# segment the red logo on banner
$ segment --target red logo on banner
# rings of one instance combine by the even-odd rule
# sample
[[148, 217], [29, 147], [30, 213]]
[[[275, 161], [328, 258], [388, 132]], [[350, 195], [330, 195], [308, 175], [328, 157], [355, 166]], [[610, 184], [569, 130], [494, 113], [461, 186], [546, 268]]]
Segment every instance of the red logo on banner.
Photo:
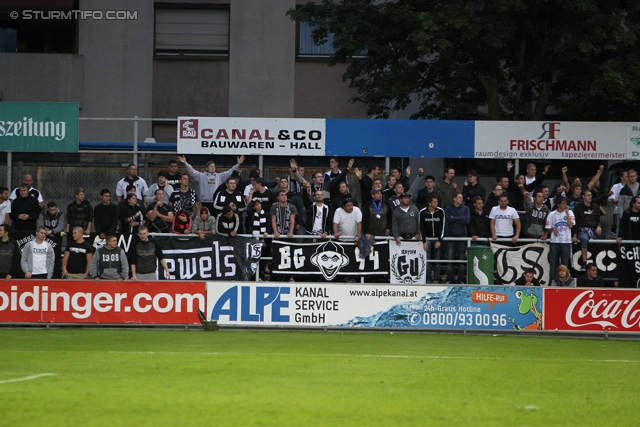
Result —
[[49, 281], [27, 280], [12, 280], [0, 290], [0, 322], [23, 323], [39, 322], [50, 323], [124, 323], [151, 324], [200, 324], [197, 309], [204, 310], [206, 305], [205, 282], [178, 282], [174, 281], [144, 282], [136, 282], [128, 281], [118, 284], [114, 281], [101, 281], [98, 285], [91, 281], [73, 281], [53, 280]]
[[544, 292], [544, 305], [545, 313], [544, 330], [577, 330], [635, 332], [640, 331], [640, 290], [606, 290], [584, 289], [557, 289], [546, 288]]
[[179, 127], [180, 125], [180, 138], [189, 139], [197, 139], [198, 131], [198, 119], [187, 119], [185, 120], [180, 120]]

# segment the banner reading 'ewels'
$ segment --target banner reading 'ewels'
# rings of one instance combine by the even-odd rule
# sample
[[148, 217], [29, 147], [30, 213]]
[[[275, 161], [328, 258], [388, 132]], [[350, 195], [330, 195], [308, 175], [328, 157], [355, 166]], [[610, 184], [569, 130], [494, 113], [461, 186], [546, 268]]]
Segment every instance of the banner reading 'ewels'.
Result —
[[544, 330], [579, 331], [640, 332], [640, 290], [561, 288], [545, 288], [544, 293], [545, 309]]
[[542, 292], [541, 288], [407, 285], [369, 285], [318, 283], [260, 283], [214, 282], [207, 284], [207, 318], [218, 321], [222, 325], [280, 326], [291, 327], [328, 326], [361, 328], [515, 330], [542, 330], [543, 307]]
[[247, 155], [285, 155], [289, 156], [302, 155], [306, 156], [325, 155], [326, 119], [234, 118], [208, 117], [178, 117], [178, 152], [186, 154]]
[[136, 282], [128, 281], [118, 284], [114, 281], [101, 281], [98, 285], [91, 281], [52, 280], [47, 281], [29, 280], [12, 280], [0, 289], [0, 323], [78, 323], [143, 324], [200, 324], [197, 309], [205, 309], [205, 282]]
[[623, 159], [627, 157], [627, 123], [619, 123], [557, 122], [521, 122], [477, 121], [475, 125], [475, 158], [512, 158], [535, 159]]

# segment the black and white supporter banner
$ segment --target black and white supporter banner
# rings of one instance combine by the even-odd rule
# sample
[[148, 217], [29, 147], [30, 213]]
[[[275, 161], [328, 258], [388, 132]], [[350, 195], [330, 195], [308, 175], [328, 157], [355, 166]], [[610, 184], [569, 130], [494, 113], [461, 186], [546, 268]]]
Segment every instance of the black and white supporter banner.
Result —
[[626, 288], [640, 288], [640, 245], [634, 244], [621, 244], [619, 253], [620, 257], [619, 264], [617, 269], [618, 273], [618, 279], [619, 287]]
[[250, 279], [252, 274], [252, 264], [259, 262], [263, 243], [245, 237], [227, 237], [214, 235], [208, 236], [203, 240], [197, 236], [184, 238], [154, 237], [160, 244], [173, 280], [234, 280], [245, 281]]
[[522, 274], [525, 268], [533, 268], [535, 271], [535, 278], [540, 281], [541, 286], [549, 286], [549, 264], [548, 259], [549, 245], [544, 243], [536, 243], [513, 247], [498, 244], [491, 242], [491, 248], [494, 254], [497, 273], [503, 284], [513, 284]]
[[389, 273], [389, 251], [387, 242], [378, 242], [372, 247], [369, 255], [365, 258], [359, 258], [360, 251], [354, 243], [329, 240], [312, 243], [297, 243], [275, 240], [272, 247], [273, 257], [272, 272], [277, 274], [310, 276], [318, 279], [322, 278], [327, 281], [337, 280], [341, 276], [382, 276]]
[[422, 242], [418, 241], [402, 241], [400, 245], [393, 241], [389, 241], [390, 265], [390, 284], [426, 284], [426, 277], [427, 255]]

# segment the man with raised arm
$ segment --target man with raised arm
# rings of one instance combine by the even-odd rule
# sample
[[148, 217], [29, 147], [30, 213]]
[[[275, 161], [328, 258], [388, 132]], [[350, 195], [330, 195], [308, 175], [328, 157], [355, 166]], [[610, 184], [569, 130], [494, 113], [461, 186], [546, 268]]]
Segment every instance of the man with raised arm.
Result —
[[189, 176], [198, 182], [199, 186], [200, 198], [202, 202], [202, 205], [208, 208], [210, 212], [214, 211], [213, 201], [217, 188], [230, 177], [235, 169], [237, 171], [245, 159], [244, 155], [237, 157], [237, 163], [230, 169], [221, 173], [217, 173], [215, 162], [210, 161], [205, 164], [206, 172], [200, 172], [196, 170], [189, 164], [188, 164], [185, 156], [182, 155], [177, 157], [181, 163], [185, 164]]

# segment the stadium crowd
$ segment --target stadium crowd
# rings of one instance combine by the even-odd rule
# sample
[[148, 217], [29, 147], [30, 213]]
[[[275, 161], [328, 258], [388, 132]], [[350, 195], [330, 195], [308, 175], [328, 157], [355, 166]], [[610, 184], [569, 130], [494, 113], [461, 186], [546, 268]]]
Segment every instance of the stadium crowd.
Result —
[[[0, 186], [0, 242], [0, 278], [12, 279], [20, 268], [26, 278], [52, 278], [53, 250], [46, 237], [62, 233], [69, 235], [62, 263], [62, 278], [77, 279], [92, 278], [118, 280], [155, 278], [156, 259], [160, 261], [168, 278], [169, 274], [160, 249], [149, 233], [172, 233], [204, 237], [213, 234], [232, 237], [242, 234], [269, 236], [292, 239], [304, 235], [373, 242], [376, 237], [388, 237], [399, 243], [403, 240], [421, 240], [430, 260], [444, 260], [446, 268], [445, 284], [466, 283], [465, 263], [445, 263], [454, 260], [465, 261], [467, 244], [465, 240], [445, 241], [445, 237], [469, 237], [475, 243], [501, 238], [503, 244], [515, 244], [520, 237], [549, 241], [550, 283], [560, 286], [575, 286], [577, 282], [570, 277], [572, 242], [580, 242], [581, 254], [578, 268], [588, 277], [594, 266], [586, 263], [590, 239], [608, 237], [602, 228], [603, 203], [615, 206], [613, 237], [619, 241], [640, 239], [640, 186], [636, 170], [623, 171], [619, 182], [602, 195], [599, 186], [603, 165], [584, 187], [579, 178], [567, 176], [567, 167], [562, 168], [562, 180], [555, 185], [545, 182], [549, 164], [539, 174], [535, 164], [527, 164], [525, 174], [514, 174], [514, 163], [508, 161], [504, 172], [488, 190], [480, 182], [476, 170], [468, 170], [462, 189], [454, 181], [456, 171], [448, 166], [440, 180], [420, 170], [392, 168], [387, 176], [380, 176], [380, 167], [373, 161], [365, 171], [354, 167], [354, 158], [341, 168], [338, 157], [329, 157], [329, 171], [315, 171], [310, 174], [292, 158], [288, 175], [266, 182], [258, 168], [251, 168], [247, 179], [241, 177], [240, 169], [245, 156], [238, 156], [236, 165], [223, 172], [217, 172], [215, 161], [206, 162], [205, 171], [197, 171], [183, 155], [177, 157], [187, 171], [179, 172], [179, 161], [170, 160], [167, 171], [157, 173], [157, 181], [150, 185], [137, 174], [137, 165], [129, 164], [125, 175], [116, 185], [116, 205], [108, 188], [100, 191], [100, 202], [94, 207], [86, 198], [83, 188], [75, 188], [73, 200], [63, 210], [52, 201], [45, 204], [43, 195], [33, 187], [32, 175], [25, 175], [22, 184], [13, 190]], [[35, 239], [27, 244], [21, 254], [11, 232], [35, 232]], [[128, 253], [117, 247], [116, 233], [135, 237], [135, 243]], [[440, 264], [428, 263], [427, 283], [441, 283]], [[106, 245], [97, 251], [83, 239], [94, 230]], [[193, 181], [198, 183], [199, 193], [190, 188]], [[529, 278], [523, 283], [537, 284]], [[262, 271], [269, 274], [268, 263]]]

